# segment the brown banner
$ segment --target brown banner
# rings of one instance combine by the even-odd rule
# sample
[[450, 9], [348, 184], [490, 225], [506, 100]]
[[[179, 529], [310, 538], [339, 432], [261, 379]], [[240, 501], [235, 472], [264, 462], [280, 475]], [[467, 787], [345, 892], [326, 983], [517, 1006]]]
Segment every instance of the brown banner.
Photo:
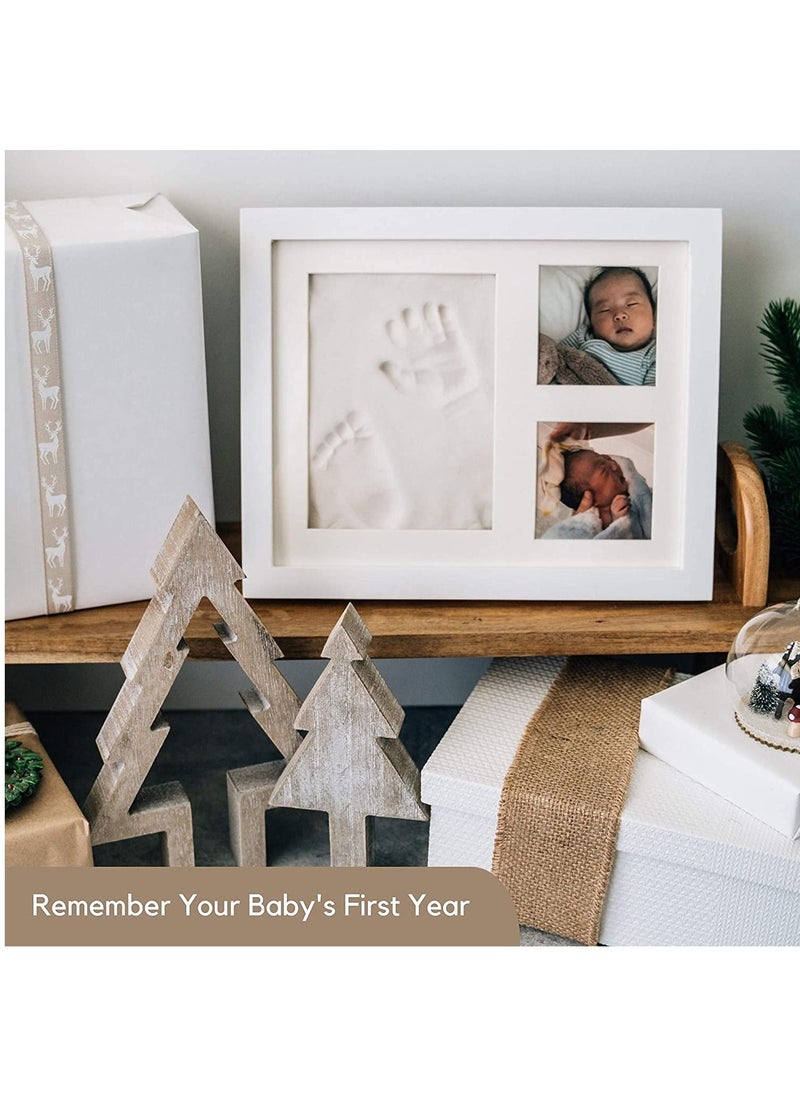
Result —
[[52, 250], [41, 227], [21, 202], [13, 201], [5, 205], [6, 221], [14, 232], [22, 252], [29, 335], [29, 347], [38, 476], [40, 485], [40, 506], [47, 609], [48, 614], [71, 611], [74, 607], [74, 587], [69, 539], [70, 535], [66, 453], [55, 283]]
[[477, 868], [10, 868], [6, 869], [6, 946], [288, 946], [454, 946], [519, 945], [519, 927], [509, 894], [492, 874]]
[[523, 734], [502, 789], [492, 868], [511, 894], [521, 923], [587, 944], [597, 944], [604, 897], [615, 853], [619, 821], [636, 755], [641, 700], [666, 686], [672, 672], [601, 658], [570, 659]]

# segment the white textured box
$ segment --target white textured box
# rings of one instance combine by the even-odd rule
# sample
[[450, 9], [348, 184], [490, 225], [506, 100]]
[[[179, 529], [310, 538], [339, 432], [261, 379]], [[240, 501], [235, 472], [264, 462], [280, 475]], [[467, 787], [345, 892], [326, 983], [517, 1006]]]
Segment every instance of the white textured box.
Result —
[[[198, 232], [162, 195], [137, 194], [98, 198], [24, 202], [52, 246], [63, 395], [62, 406], [70, 501], [70, 543], [74, 572], [75, 609], [147, 598], [154, 592], [149, 569], [186, 495], [191, 495], [209, 520], [214, 520], [207, 402]], [[37, 457], [23, 264], [25, 260], [17, 238], [6, 224], [6, 619], [43, 614], [47, 609], [39, 497], [41, 472]]]
[[[615, 860], [601, 921], [600, 942], [609, 945], [800, 945], [800, 846], [658, 759], [640, 749], [623, 811]], [[474, 690], [422, 771], [422, 800], [431, 806], [429, 866], [477, 866], [490, 871], [502, 784], [523, 731], [565, 662], [563, 658], [496, 659]]]
[[734, 692], [726, 679], [724, 666], [718, 666], [643, 701], [639, 731], [640, 743], [647, 751], [788, 837], [800, 838], [800, 753], [782, 752], [751, 739], [737, 725], [734, 718]]

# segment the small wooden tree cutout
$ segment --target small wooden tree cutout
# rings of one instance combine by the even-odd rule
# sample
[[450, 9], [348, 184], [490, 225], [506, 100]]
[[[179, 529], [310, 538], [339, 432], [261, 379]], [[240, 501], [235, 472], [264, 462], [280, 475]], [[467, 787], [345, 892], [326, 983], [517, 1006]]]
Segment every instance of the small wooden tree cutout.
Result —
[[[163, 862], [177, 867], [194, 865], [191, 806], [182, 786], [176, 782], [143, 789], [142, 785], [170, 729], [160, 709], [189, 652], [183, 635], [201, 600], [206, 596], [223, 618], [214, 628], [255, 688], [243, 696], [251, 713], [285, 758], [291, 756], [302, 740], [292, 726], [300, 704], [297, 696], [273, 663], [283, 655], [235, 585], [245, 575], [191, 498], [186, 498], [150, 571], [157, 588], [120, 662], [126, 679], [96, 739], [103, 765], [83, 807], [90, 824], [93, 846], [146, 834], [162, 833]], [[283, 762], [274, 762], [269, 773], [260, 772], [269, 792]], [[238, 842], [252, 846], [254, 842], [246, 827], [236, 829]]]
[[366, 866], [370, 863], [372, 822], [375, 816], [426, 820], [430, 815], [420, 801], [420, 773], [398, 737], [405, 714], [365, 651], [373, 638], [351, 603], [331, 632], [321, 654], [330, 661], [299, 710], [294, 726], [308, 733], [278, 779], [269, 805], [320, 810], [329, 813], [331, 866]]

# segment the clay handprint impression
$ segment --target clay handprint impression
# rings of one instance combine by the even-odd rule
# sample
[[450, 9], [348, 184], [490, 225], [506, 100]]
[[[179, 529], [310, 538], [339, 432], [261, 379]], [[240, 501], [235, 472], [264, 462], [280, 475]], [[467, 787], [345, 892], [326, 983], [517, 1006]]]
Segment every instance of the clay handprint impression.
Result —
[[398, 318], [390, 320], [386, 325], [388, 336], [398, 352], [398, 361], [386, 360], [379, 365], [380, 370], [401, 394], [418, 398], [432, 408], [443, 408], [475, 390], [479, 383], [479, 369], [473, 353], [462, 332], [455, 309], [447, 305], [436, 305], [428, 301], [421, 309], [409, 307], [404, 309]]

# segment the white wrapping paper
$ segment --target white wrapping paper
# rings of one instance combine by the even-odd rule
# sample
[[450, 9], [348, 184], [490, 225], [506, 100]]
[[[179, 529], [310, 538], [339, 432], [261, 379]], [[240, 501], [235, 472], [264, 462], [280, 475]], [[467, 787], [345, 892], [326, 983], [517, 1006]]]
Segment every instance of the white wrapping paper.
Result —
[[[74, 609], [146, 598], [154, 591], [148, 570], [185, 496], [191, 494], [210, 521], [214, 520], [206, 391], [198, 233], [162, 195], [136, 194], [90, 199], [23, 201], [47, 236], [53, 250], [59, 320], [63, 400], [71, 509], [70, 537], [75, 577]], [[6, 227], [6, 620], [46, 613], [46, 573], [39, 508], [40, 472], [34, 435], [33, 398], [21, 250], [13, 233]]]

